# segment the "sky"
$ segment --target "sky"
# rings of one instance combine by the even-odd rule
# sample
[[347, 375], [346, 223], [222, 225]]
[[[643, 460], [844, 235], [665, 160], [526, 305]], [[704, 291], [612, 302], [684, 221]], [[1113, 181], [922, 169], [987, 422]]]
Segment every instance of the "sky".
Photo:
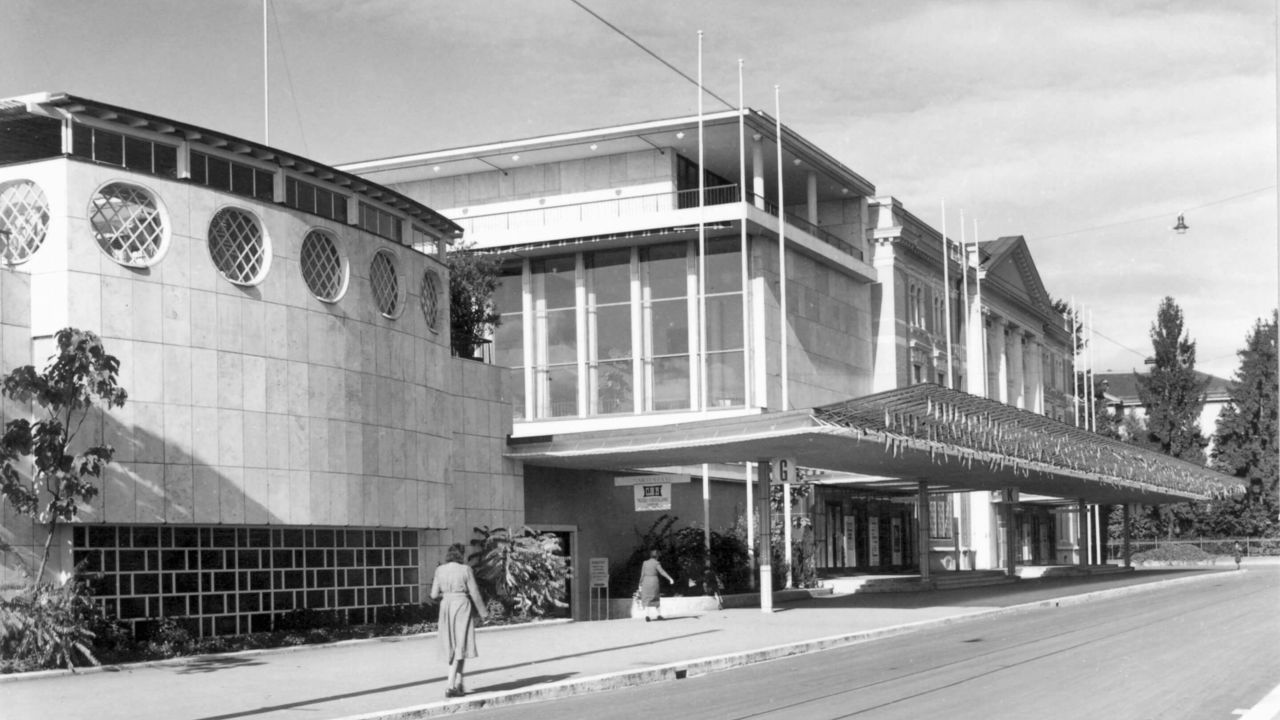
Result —
[[[774, 85], [780, 88], [782, 121], [938, 228], [945, 200], [948, 234], [958, 238], [961, 210], [971, 240], [975, 220], [980, 238], [1024, 235], [1049, 294], [1084, 306], [1094, 325], [1094, 367], [1100, 372], [1142, 369], [1160, 299], [1174, 297], [1197, 348], [1197, 368], [1230, 379], [1249, 330], [1277, 305], [1277, 4], [1275, 0], [949, 0], [811, 0], [788, 4], [758, 0], [360, 0], [0, 0], [0, 97], [58, 90], [230, 133], [331, 164], [696, 114], [697, 88], [652, 55], [696, 78], [698, 30], [703, 31], [703, 72], [706, 89], [736, 102], [739, 58], [744, 62], [746, 104], [774, 115]], [[267, 98], [264, 103], [263, 7], [267, 17]], [[1191, 229], [1183, 235], [1171, 230], [1180, 212]], [[726, 109], [707, 95], [706, 111]]]

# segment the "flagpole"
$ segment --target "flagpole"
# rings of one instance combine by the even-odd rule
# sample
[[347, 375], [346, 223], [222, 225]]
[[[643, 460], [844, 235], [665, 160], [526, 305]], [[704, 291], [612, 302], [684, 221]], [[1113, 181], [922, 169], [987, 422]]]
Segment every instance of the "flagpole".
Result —
[[[746, 174], [745, 167], [745, 120], [746, 112], [744, 98], [743, 61], [740, 57], [738, 64], [739, 98], [739, 201], [741, 206], [740, 229], [741, 280], [743, 329], [743, 389], [745, 405], [751, 407], [753, 400], [753, 386], [751, 369], [750, 334], [750, 302], [748, 294], [749, 281], [747, 219], [747, 203], [745, 189]], [[744, 465], [746, 492], [746, 502], [745, 506], [748, 565], [752, 589], [756, 587], [755, 558], [755, 517], [753, 491], [753, 463], [747, 461]]]
[[[698, 202], [698, 290], [699, 362], [698, 377], [700, 410], [707, 412], [709, 391], [707, 373], [708, 369], [707, 356], [706, 275], [705, 198], [704, 137], [703, 98], [703, 31], [699, 30], [698, 35]], [[702, 463], [702, 474], [704, 542], [707, 553], [707, 562], [709, 569], [711, 543], [710, 512], [709, 465]]]
[[267, 0], [263, 0], [262, 4], [263, 50], [263, 83], [264, 105], [264, 144], [269, 146], [269, 79], [268, 56], [268, 13]]
[[945, 199], [941, 199], [942, 223], [942, 253], [944, 288], [944, 317], [947, 359], [947, 388], [954, 389], [953, 374], [953, 352], [950, 316], [951, 309], [950, 304], [949, 255], [949, 243], [946, 232], [946, 220]]
[[960, 213], [960, 226], [961, 238], [960, 242], [961, 254], [963, 319], [964, 339], [966, 350], [966, 361], [969, 379], [968, 387], [973, 388], [972, 377], [975, 358], [968, 358], [968, 344], [972, 330], [969, 316], [970, 310], [969, 302], [968, 271], [969, 267], [968, 251], [965, 239], [963, 209]]
[[975, 300], [977, 308], [980, 338], [980, 354], [982, 358], [981, 366], [982, 378], [981, 386], [983, 390], [982, 396], [990, 399], [990, 389], [988, 385], [989, 372], [987, 367], [986, 342], [987, 344], [985, 322], [982, 316], [981, 269], [980, 245], [977, 221], [975, 217], [972, 221], [973, 229], [973, 244], [975, 260]]
[[783, 178], [783, 147], [782, 128], [780, 118], [780, 86], [775, 84], [775, 130], [777, 138], [776, 152], [778, 193], [779, 291], [779, 313], [780, 369], [781, 385], [780, 410], [789, 410], [787, 332], [787, 297], [786, 293], [787, 287], [785, 247], [785, 208]]

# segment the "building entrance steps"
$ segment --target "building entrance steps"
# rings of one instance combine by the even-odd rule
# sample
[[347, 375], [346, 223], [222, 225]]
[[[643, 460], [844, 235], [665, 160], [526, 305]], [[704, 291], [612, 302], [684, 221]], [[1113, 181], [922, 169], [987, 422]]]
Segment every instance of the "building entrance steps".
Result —
[[1002, 570], [978, 570], [974, 571], [932, 571], [928, 580], [923, 580], [919, 574], [882, 575], [863, 574], [825, 577], [820, 581], [822, 586], [839, 595], [857, 593], [885, 593], [918, 592], [1005, 584], [1017, 582], [1018, 577], [1011, 578]]

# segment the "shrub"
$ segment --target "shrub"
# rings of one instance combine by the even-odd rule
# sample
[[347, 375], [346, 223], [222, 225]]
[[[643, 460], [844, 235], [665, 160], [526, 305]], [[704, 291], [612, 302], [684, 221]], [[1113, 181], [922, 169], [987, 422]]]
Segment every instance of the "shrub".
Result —
[[673, 530], [677, 517], [663, 514], [641, 537], [628, 562], [626, 571], [614, 579], [612, 593], [623, 596], [634, 592], [639, 583], [639, 568], [655, 548], [659, 553], [659, 561], [672, 577], [677, 595], [683, 590], [709, 595], [742, 590], [748, 586], [750, 570], [745, 542], [731, 531], [726, 534], [711, 532], [710, 566], [708, 567], [704, 530], [696, 527], [686, 527]]
[[483, 596], [500, 602], [504, 609], [503, 617], [511, 615], [541, 617], [565, 606], [566, 582], [571, 572], [561, 551], [559, 538], [553, 533], [536, 533], [526, 526], [518, 529], [475, 527], [476, 537], [470, 543], [476, 549], [469, 559], [476, 572], [476, 577]]
[[1161, 544], [1151, 550], [1134, 554], [1131, 559], [1136, 563], [1180, 563], [1213, 561], [1214, 557], [1194, 545], [1182, 543]]
[[94, 634], [90, 628], [96, 613], [89, 592], [82, 581], [72, 580], [59, 586], [51, 583], [32, 583], [9, 599], [0, 599], [0, 656], [12, 670], [23, 671], [64, 667], [72, 669], [79, 663], [100, 664], [91, 649]]

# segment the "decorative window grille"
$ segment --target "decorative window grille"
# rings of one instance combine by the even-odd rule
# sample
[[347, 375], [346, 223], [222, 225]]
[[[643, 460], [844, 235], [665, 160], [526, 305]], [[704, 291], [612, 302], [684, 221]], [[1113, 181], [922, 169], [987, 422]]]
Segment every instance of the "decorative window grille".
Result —
[[0, 184], [0, 259], [9, 264], [25, 262], [42, 244], [46, 236], [50, 218], [48, 202], [42, 190], [33, 182], [25, 179]]
[[335, 302], [342, 294], [346, 284], [346, 264], [339, 255], [335, 242], [327, 232], [312, 229], [306, 236], [301, 249], [300, 260], [301, 271], [307, 286], [318, 299], [325, 302]]
[[144, 267], [154, 261], [160, 251], [164, 235], [163, 219], [152, 195], [140, 187], [122, 183], [112, 183], [99, 190], [90, 203], [89, 218], [96, 239], [102, 250], [119, 263], [127, 266]]
[[423, 273], [420, 295], [420, 302], [427, 326], [432, 332], [436, 332], [438, 328], [439, 317], [439, 297], [440, 279], [438, 274], [435, 270], [429, 269]]
[[402, 288], [394, 257], [390, 252], [383, 250], [376, 253], [370, 265], [370, 279], [374, 298], [378, 309], [383, 316], [390, 318], [396, 318], [402, 310]]
[[262, 230], [256, 218], [248, 212], [235, 208], [224, 208], [216, 213], [210, 224], [208, 236], [209, 251], [217, 269], [230, 282], [241, 285], [253, 284], [261, 279], [266, 267], [266, 244]]

